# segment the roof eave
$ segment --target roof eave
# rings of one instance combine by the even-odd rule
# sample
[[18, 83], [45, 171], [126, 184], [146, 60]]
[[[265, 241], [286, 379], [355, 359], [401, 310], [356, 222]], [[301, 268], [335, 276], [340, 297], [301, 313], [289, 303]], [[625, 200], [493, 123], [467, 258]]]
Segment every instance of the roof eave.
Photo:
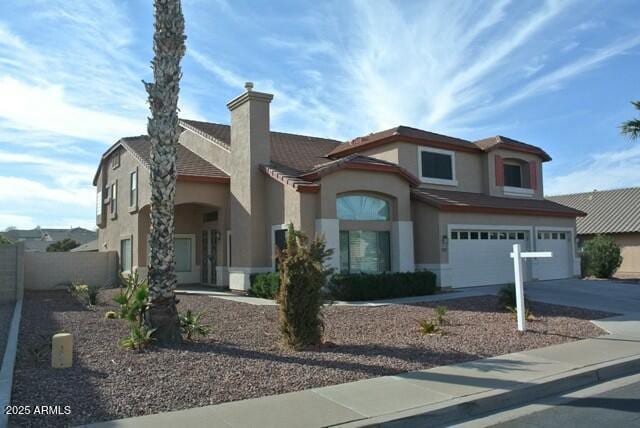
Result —
[[405, 142], [430, 147], [440, 148], [444, 149], [474, 153], [480, 153], [484, 150], [475, 146], [471, 143], [469, 143], [469, 147], [455, 144], [408, 136], [405, 136], [398, 134], [393, 135], [361, 144], [343, 147], [339, 146], [327, 154], [328, 157], [333, 158], [337, 158], [365, 150], [381, 146], [395, 142]]

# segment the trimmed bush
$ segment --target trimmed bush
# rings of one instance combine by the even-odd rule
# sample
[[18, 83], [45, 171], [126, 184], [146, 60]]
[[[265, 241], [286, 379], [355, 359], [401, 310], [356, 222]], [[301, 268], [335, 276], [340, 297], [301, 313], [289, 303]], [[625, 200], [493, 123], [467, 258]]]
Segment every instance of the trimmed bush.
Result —
[[331, 272], [323, 266], [332, 253], [332, 249], [327, 251], [324, 240], [317, 238], [310, 242], [305, 235], [298, 231], [290, 224], [288, 229], [286, 249], [281, 252], [279, 303], [279, 325], [286, 346], [295, 350], [301, 350], [311, 346], [321, 346], [324, 327], [321, 310], [323, 303], [322, 289], [327, 277]]
[[588, 240], [584, 244], [582, 255], [584, 272], [582, 273], [586, 276], [594, 276], [598, 278], [610, 278], [622, 263], [622, 258], [619, 247], [611, 236], [604, 235], [598, 235]]
[[268, 299], [276, 299], [278, 294], [280, 283], [280, 276], [278, 272], [270, 272], [268, 273], [253, 274], [250, 278], [251, 285], [248, 293], [252, 296]]
[[350, 301], [383, 299], [434, 294], [439, 288], [436, 284], [436, 275], [429, 271], [420, 271], [416, 272], [369, 274], [337, 274], [333, 276], [328, 286], [331, 297], [335, 300]]

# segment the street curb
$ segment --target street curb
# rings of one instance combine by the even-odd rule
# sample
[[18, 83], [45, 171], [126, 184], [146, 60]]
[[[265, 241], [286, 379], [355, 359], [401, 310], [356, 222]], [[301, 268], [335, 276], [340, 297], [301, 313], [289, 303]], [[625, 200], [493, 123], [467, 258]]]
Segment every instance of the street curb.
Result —
[[437, 426], [446, 425], [482, 415], [491, 412], [531, 402], [548, 396], [555, 395], [635, 373], [640, 373], [640, 355], [632, 356], [593, 365], [535, 380], [512, 390], [494, 390], [451, 400], [433, 405], [426, 406], [337, 425], [341, 427], [392, 427]]

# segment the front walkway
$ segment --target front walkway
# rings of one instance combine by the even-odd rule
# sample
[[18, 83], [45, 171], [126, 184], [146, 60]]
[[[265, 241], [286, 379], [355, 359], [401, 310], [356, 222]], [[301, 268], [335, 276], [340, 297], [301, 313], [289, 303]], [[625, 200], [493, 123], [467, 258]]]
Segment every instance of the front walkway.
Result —
[[[640, 316], [637, 312], [640, 287], [604, 281], [565, 280], [529, 284], [526, 291], [530, 299], [617, 312], [623, 315], [595, 322], [611, 335], [454, 365], [326, 387], [285, 394], [96, 424], [92, 427], [171, 427], [180, 425], [194, 427], [299, 427], [387, 425], [414, 426], [445, 424], [459, 418], [468, 417], [612, 378], [640, 369]], [[482, 287], [451, 293], [453, 299], [466, 292], [492, 294], [497, 288]]]

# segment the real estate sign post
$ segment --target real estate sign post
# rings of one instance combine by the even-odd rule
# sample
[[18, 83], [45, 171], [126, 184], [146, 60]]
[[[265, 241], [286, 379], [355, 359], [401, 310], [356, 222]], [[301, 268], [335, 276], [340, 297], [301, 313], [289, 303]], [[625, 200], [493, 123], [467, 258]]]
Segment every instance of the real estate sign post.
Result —
[[524, 285], [523, 264], [522, 259], [529, 258], [552, 258], [552, 252], [521, 252], [521, 248], [520, 244], [513, 244], [513, 251], [510, 255], [514, 260], [515, 287], [516, 291], [517, 321], [518, 327], [518, 331], [526, 331], [526, 317], [524, 299]]

